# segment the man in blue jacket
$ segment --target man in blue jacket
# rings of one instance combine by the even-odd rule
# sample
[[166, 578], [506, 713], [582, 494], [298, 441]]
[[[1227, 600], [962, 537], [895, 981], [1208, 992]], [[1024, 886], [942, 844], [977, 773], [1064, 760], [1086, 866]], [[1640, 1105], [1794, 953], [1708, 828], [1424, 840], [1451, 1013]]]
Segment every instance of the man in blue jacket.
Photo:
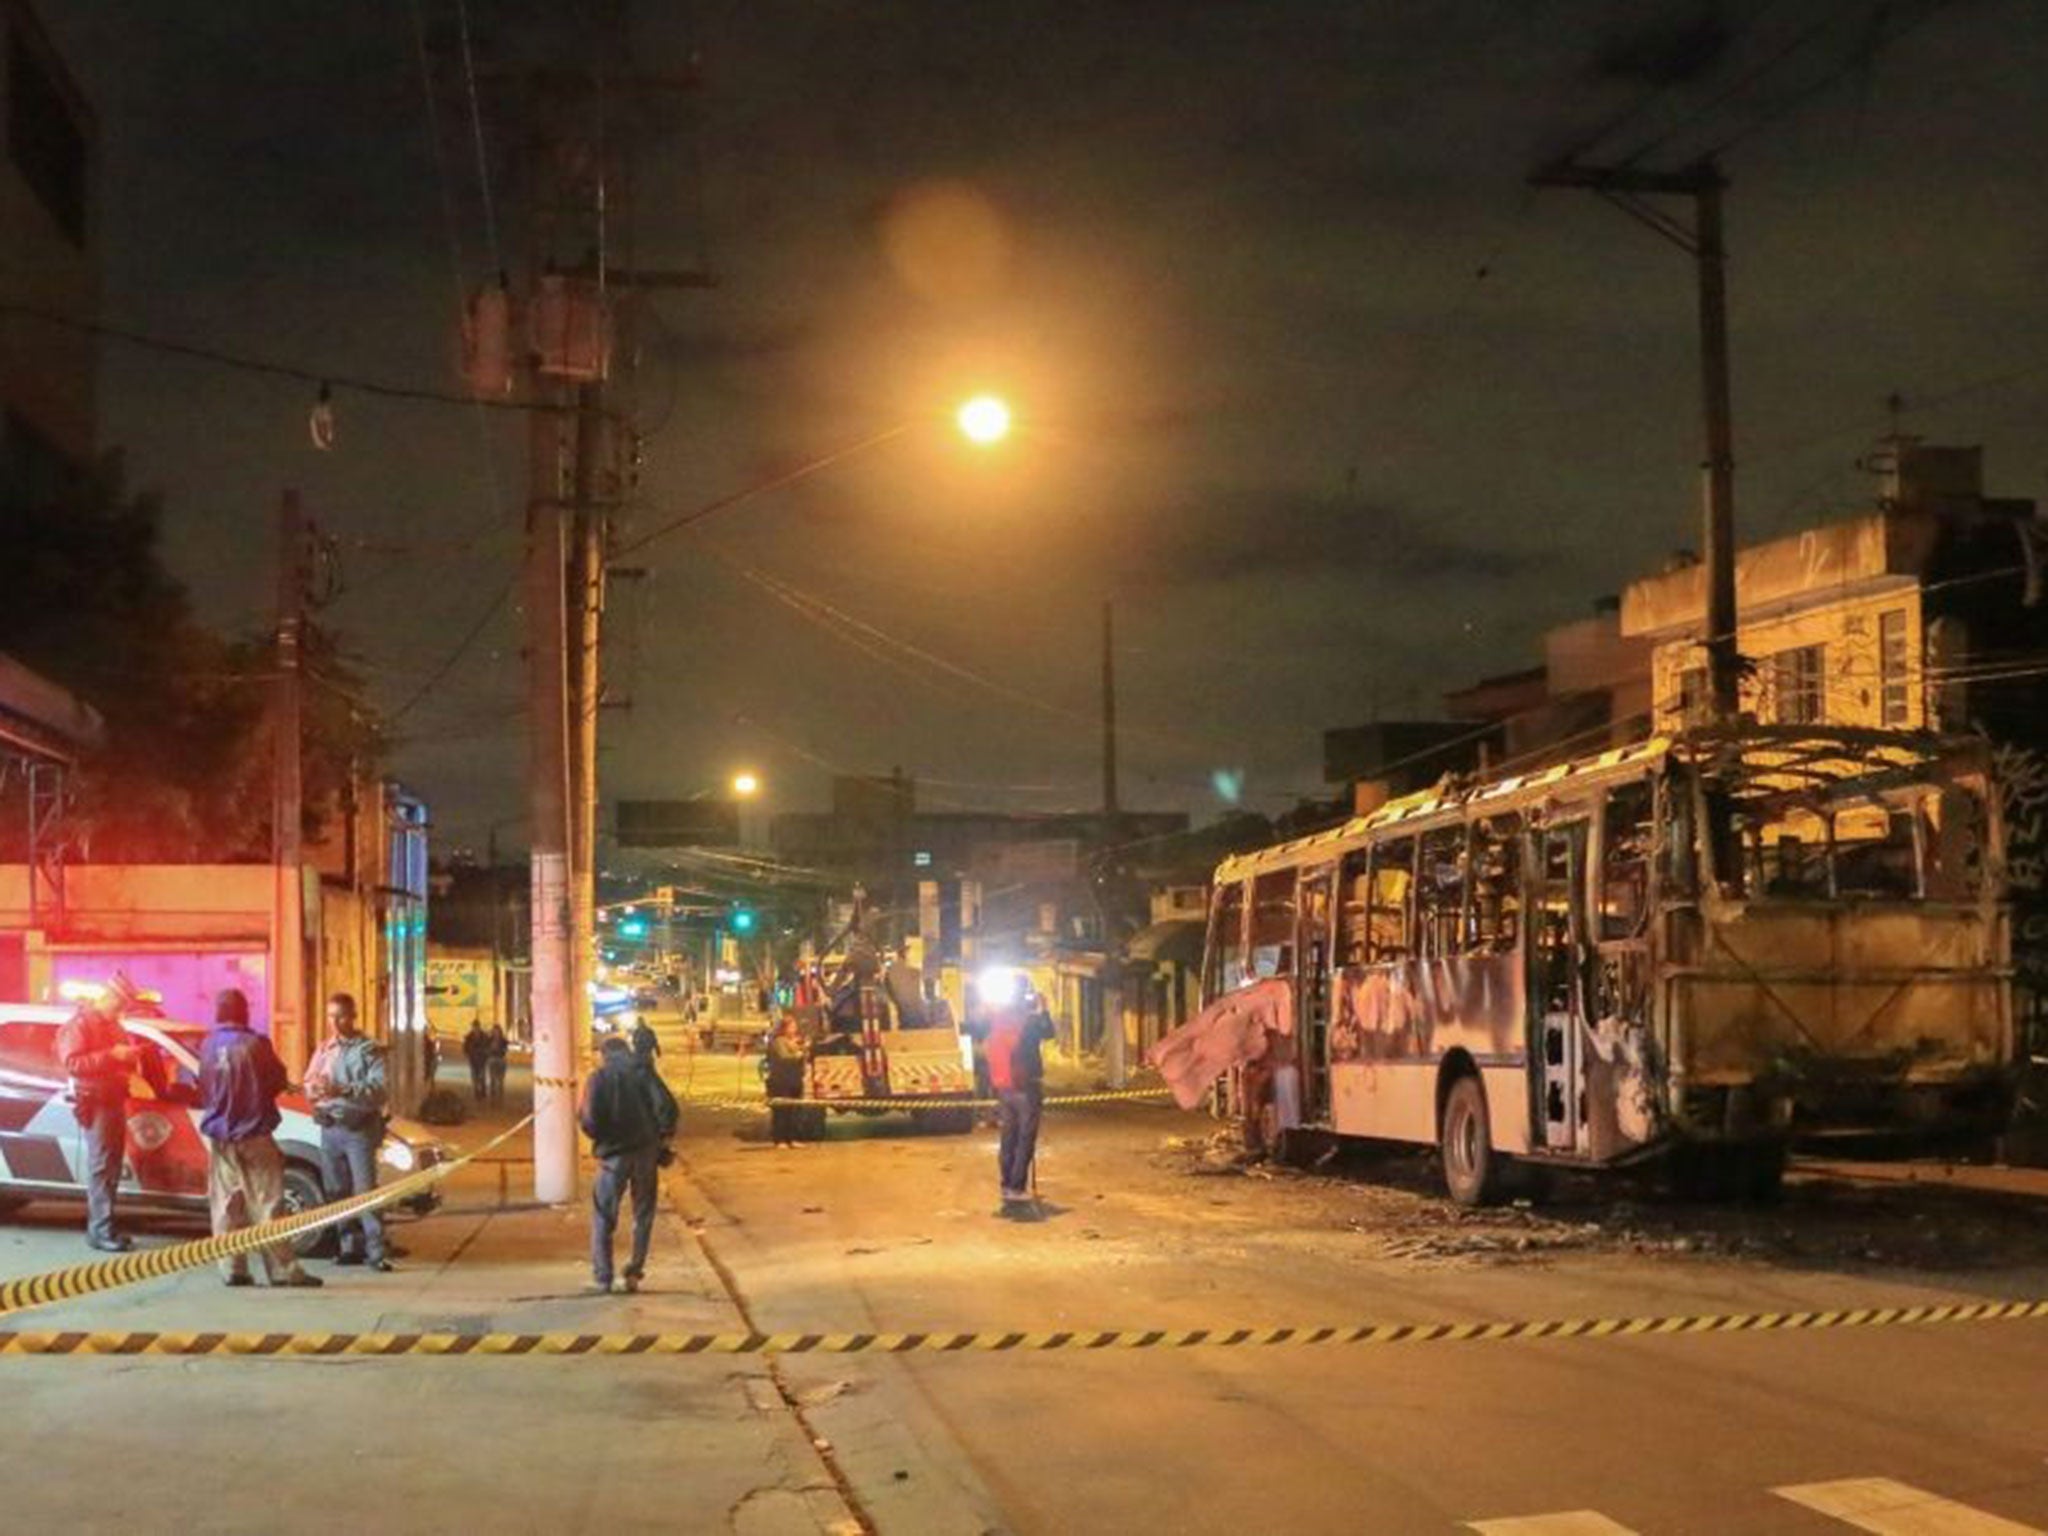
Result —
[[657, 1206], [659, 1168], [671, 1158], [668, 1146], [679, 1121], [676, 1100], [651, 1066], [637, 1060], [625, 1040], [614, 1034], [605, 1038], [600, 1066], [587, 1081], [578, 1116], [600, 1166], [594, 1189], [591, 1249], [594, 1291], [610, 1292], [613, 1281], [613, 1248], [622, 1195], [631, 1194], [634, 1220], [631, 1258], [623, 1273], [624, 1291], [636, 1291], [643, 1275]]
[[[209, 1146], [209, 1209], [214, 1236], [275, 1219], [283, 1202], [283, 1160], [273, 1135], [281, 1120], [275, 1099], [288, 1085], [286, 1071], [267, 1038], [251, 1030], [247, 997], [232, 987], [217, 994], [215, 1027], [200, 1045], [201, 1130]], [[289, 1241], [259, 1250], [270, 1286], [317, 1287], [324, 1282], [303, 1270]], [[246, 1253], [219, 1260], [224, 1283], [238, 1287], [252, 1284]]]

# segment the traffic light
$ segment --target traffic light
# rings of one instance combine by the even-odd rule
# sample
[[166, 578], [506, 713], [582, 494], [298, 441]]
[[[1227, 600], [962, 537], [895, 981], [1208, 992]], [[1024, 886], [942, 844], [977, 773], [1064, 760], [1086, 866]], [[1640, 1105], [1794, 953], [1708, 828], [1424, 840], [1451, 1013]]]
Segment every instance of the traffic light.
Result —
[[742, 904], [733, 906], [730, 921], [733, 932], [743, 934], [751, 932], [755, 926], [756, 916], [752, 909]]
[[644, 939], [648, 932], [648, 924], [644, 918], [633, 916], [624, 918], [619, 922], [617, 932], [621, 938], [632, 939]]

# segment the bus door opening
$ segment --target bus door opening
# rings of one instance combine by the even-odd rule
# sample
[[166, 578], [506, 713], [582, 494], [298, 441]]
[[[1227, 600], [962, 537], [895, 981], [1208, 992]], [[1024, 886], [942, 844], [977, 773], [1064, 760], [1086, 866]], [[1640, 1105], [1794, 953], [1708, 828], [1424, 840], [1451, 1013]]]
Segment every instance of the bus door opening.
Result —
[[1588, 822], [1578, 820], [1549, 826], [1534, 833], [1530, 900], [1528, 1006], [1536, 1133], [1532, 1140], [1547, 1151], [1574, 1152], [1587, 1149], [1582, 1050], [1584, 1041], [1586, 924], [1585, 880]]
[[1295, 997], [1297, 1054], [1301, 1070], [1303, 1123], [1310, 1125], [1326, 1124], [1329, 1110], [1328, 1081], [1328, 1045], [1332, 987], [1330, 946], [1334, 872], [1327, 868], [1304, 875], [1299, 890], [1297, 914]]

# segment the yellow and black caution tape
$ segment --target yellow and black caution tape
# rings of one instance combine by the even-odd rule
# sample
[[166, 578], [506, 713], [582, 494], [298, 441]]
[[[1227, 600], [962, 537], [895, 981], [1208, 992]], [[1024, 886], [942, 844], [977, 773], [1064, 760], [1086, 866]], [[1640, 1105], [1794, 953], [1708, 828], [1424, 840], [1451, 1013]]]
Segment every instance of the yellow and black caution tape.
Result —
[[[1001, 1102], [994, 1098], [943, 1097], [898, 1097], [856, 1098], [822, 1097], [789, 1098], [691, 1097], [676, 1095], [683, 1106], [704, 1109], [754, 1109], [780, 1107], [907, 1109], [931, 1108], [936, 1109], [994, 1108]], [[1171, 1090], [1163, 1087], [1046, 1096], [1040, 1101], [1043, 1108], [1170, 1097]]]
[[252, 1253], [298, 1235], [350, 1220], [364, 1213], [412, 1198], [517, 1134], [532, 1122], [530, 1115], [469, 1154], [418, 1170], [388, 1185], [315, 1208], [222, 1235], [128, 1253], [51, 1272], [0, 1282], [0, 1315], [88, 1295], [200, 1267], [223, 1258]]
[[1459, 1343], [1612, 1338], [2016, 1320], [2048, 1317], [2048, 1299], [1787, 1312], [1450, 1323], [1394, 1323], [1293, 1327], [947, 1332], [613, 1334], [529, 1333], [16, 1332], [0, 1331], [0, 1355], [459, 1356], [786, 1355], [809, 1354], [1007, 1353], [1379, 1344]]
[[578, 1081], [573, 1078], [565, 1079], [535, 1074], [532, 1080], [535, 1086], [550, 1088], [564, 1088], [575, 1090], [579, 1087]]

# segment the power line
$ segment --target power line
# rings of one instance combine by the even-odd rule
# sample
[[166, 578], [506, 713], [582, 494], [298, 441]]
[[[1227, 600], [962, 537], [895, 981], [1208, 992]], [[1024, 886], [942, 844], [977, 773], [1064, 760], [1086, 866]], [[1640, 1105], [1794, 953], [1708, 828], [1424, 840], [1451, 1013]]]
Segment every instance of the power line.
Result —
[[348, 390], [369, 396], [484, 409], [525, 412], [550, 409], [541, 403], [492, 399], [286, 364], [170, 339], [100, 321], [90, 320], [17, 300], [0, 298], [0, 313], [35, 320], [67, 330], [116, 341], [145, 350], [207, 363], [259, 376], [286, 379], [332, 390]]
[[517, 582], [516, 574], [501, 585], [489, 603], [451, 651], [418, 687], [391, 715], [390, 722], [394, 726], [427, 696], [453, 669], [479, 637], [509, 596]]

